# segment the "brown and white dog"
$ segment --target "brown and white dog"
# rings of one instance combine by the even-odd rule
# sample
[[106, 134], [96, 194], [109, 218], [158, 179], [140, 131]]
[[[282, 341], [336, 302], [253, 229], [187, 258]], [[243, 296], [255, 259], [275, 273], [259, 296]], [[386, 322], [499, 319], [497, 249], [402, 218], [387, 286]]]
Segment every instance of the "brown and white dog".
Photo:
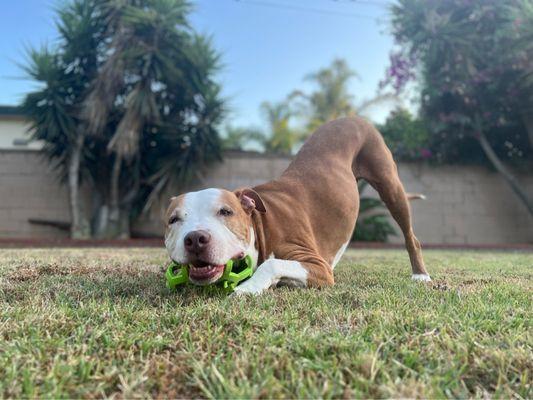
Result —
[[252, 277], [236, 288], [236, 294], [249, 293], [257, 294], [280, 283], [304, 287], [324, 287], [334, 284], [333, 271], [349, 243], [359, 211], [359, 195], [356, 179], [362, 178], [369, 182], [377, 191], [403, 232], [412, 268], [413, 280], [430, 281], [423, 262], [420, 245], [413, 232], [407, 195], [399, 179], [396, 165], [379, 132], [364, 119], [356, 117], [338, 119], [321, 126], [306, 142], [293, 161], [279, 179], [251, 188], [240, 189], [234, 192], [221, 189], [209, 189], [184, 194], [172, 198], [165, 217], [166, 226], [165, 243], [170, 258], [177, 262], [191, 265], [189, 272], [191, 281], [201, 286], [219, 280], [228, 261], [249, 255], [253, 258], [255, 272]]

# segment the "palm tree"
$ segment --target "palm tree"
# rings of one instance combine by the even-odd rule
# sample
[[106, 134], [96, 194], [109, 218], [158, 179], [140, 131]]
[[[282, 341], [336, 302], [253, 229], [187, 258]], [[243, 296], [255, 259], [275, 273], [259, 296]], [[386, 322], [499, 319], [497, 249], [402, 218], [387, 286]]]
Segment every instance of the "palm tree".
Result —
[[134, 2], [106, 2], [102, 8], [105, 21], [109, 45], [106, 51], [110, 55], [103, 63], [91, 85], [90, 90], [83, 105], [82, 115], [87, 124], [89, 134], [101, 135], [104, 128], [108, 127], [112, 112], [118, 103], [122, 111], [114, 128], [114, 132], [107, 144], [107, 150], [114, 156], [109, 181], [109, 195], [100, 208], [107, 218], [100, 217], [96, 228], [98, 236], [127, 236], [129, 213], [126, 206], [122, 213], [120, 201], [121, 195], [120, 180], [124, 161], [130, 161], [139, 156], [139, 143], [145, 127], [151, 123], [157, 124], [160, 119], [160, 109], [157, 104], [155, 87], [163, 88], [166, 82], [180, 72], [174, 65], [176, 58], [176, 46], [187, 40], [186, 16], [189, 6], [185, 1], [169, 1], [159, 0], [147, 2], [145, 7]]
[[[128, 237], [130, 220], [149, 207], [169, 183], [181, 184], [207, 163], [219, 158], [220, 148], [217, 127], [224, 112], [219, 85], [212, 79], [219, 65], [219, 55], [213, 49], [210, 39], [196, 34], [186, 22], [190, 5], [183, 0], [73, 0], [60, 14], [62, 42], [56, 51], [33, 51], [28, 71], [33, 78], [43, 83], [43, 89], [27, 95], [26, 102], [35, 127], [35, 138], [45, 140], [49, 156], [63, 161], [62, 165], [74, 167], [64, 169], [72, 182], [73, 231], [76, 224], [74, 214], [79, 211], [79, 202], [74, 201], [79, 191], [76, 179], [84, 175], [93, 188], [92, 232], [97, 237]], [[84, 13], [85, 19], [80, 16], [84, 7], [92, 11]], [[78, 31], [72, 32], [73, 26], [79, 26]]]
[[224, 129], [224, 135], [222, 139], [222, 145], [225, 150], [243, 150], [246, 144], [253, 141], [256, 141], [262, 144], [264, 137], [263, 132], [256, 128], [251, 127], [249, 128], [234, 126], [227, 124]]
[[23, 108], [30, 118], [32, 139], [44, 141], [44, 151], [47, 157], [53, 161], [62, 181], [68, 181], [71, 218], [71, 238], [85, 238], [89, 236], [89, 227], [83, 212], [79, 194], [80, 177], [84, 166], [84, 156], [83, 152], [85, 136], [80, 123], [79, 112], [87, 82], [94, 76], [96, 69], [96, 44], [101, 38], [103, 27], [95, 17], [99, 11], [97, 1], [75, 0], [59, 11], [58, 29], [61, 35], [60, 50], [56, 51], [46, 48], [29, 50], [29, 63], [24, 68], [29, 77], [41, 83], [41, 88], [27, 95], [23, 102]]
[[[386, 93], [379, 94], [373, 98], [354, 104], [353, 99], [349, 91], [348, 84], [351, 79], [357, 76], [343, 59], [337, 59], [332, 62], [331, 66], [307, 75], [305, 79], [314, 82], [318, 88], [308, 94], [300, 90], [296, 90], [291, 93], [282, 101], [276, 103], [262, 102], [260, 109], [269, 127], [265, 133], [254, 129], [241, 129], [240, 135], [232, 138], [234, 140], [258, 142], [265, 151], [288, 155], [314, 131], [321, 125], [336, 118], [368, 112], [373, 106], [386, 102], [397, 102], [398, 100], [394, 95]], [[295, 127], [295, 120], [302, 119], [303, 117], [305, 129]]]
[[355, 104], [353, 97], [350, 93], [348, 85], [352, 78], [357, 77], [357, 73], [350, 68], [344, 59], [335, 59], [329, 67], [321, 69], [306, 76], [306, 80], [314, 83], [317, 88], [312, 92], [308, 94], [298, 90], [289, 95], [289, 100], [298, 102], [301, 115], [307, 120], [307, 128], [308, 134], [312, 133], [317, 127], [326, 122], [340, 117], [351, 116], [357, 114], [363, 115], [376, 105], [385, 102], [396, 102], [397, 98], [391, 94], [380, 94], [370, 99], [365, 100]]
[[301, 133], [296, 129], [290, 126], [291, 119], [294, 115], [290, 105], [286, 100], [278, 103], [263, 102], [260, 107], [268, 126], [267, 134], [257, 134], [251, 135], [251, 139], [259, 142], [266, 152], [270, 152], [285, 155], [290, 155], [294, 147], [301, 140]]

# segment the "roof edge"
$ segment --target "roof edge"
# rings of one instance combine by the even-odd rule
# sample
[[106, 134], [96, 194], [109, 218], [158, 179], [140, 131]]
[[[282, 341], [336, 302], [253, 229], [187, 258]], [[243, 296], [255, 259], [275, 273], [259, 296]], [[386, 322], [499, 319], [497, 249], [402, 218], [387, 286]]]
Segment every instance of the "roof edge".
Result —
[[25, 117], [26, 115], [25, 113], [20, 106], [8, 105], [0, 105], [0, 116], [18, 116]]

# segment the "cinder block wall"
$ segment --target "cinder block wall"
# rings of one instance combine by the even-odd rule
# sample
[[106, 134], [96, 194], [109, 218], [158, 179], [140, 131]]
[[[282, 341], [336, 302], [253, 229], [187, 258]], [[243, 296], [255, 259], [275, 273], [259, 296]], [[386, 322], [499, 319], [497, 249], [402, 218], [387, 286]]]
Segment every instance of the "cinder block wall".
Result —
[[[527, 210], [500, 175], [482, 167], [473, 167], [445, 166], [433, 167], [426, 165], [401, 163], [399, 167], [400, 176], [407, 191], [423, 193], [427, 196], [427, 200], [413, 200], [411, 204], [415, 231], [420, 240], [426, 243], [466, 244], [533, 243], [533, 218], [528, 214]], [[518, 179], [528, 192], [530, 197], [533, 197], [533, 175], [519, 174]], [[401, 242], [403, 238], [399, 235], [390, 241]]]
[[39, 152], [24, 150], [0, 150], [0, 237], [68, 237], [68, 233], [55, 228], [30, 224], [27, 219], [34, 218], [64, 221], [70, 221], [70, 214], [68, 204], [68, 192], [65, 186], [60, 184], [56, 174]]
[[[400, 175], [407, 191], [424, 193], [428, 199], [424, 201], [413, 201], [412, 206], [415, 231], [421, 241], [427, 243], [471, 244], [533, 243], [533, 219], [499, 175], [481, 167], [434, 167], [418, 164], [399, 164]], [[66, 233], [55, 228], [28, 224], [28, 218], [37, 218], [64, 221], [70, 220], [67, 191], [59, 182], [45, 160], [36, 151], [0, 151], [0, 237], [65, 237]], [[230, 189], [258, 184], [279, 176], [290, 162], [288, 158], [236, 152], [228, 152], [224, 162], [213, 167], [203, 176], [199, 176], [192, 186], [183, 190], [192, 190], [208, 187], [222, 187]], [[169, 196], [179, 194], [178, 188], [169, 191], [153, 209], [133, 225], [134, 231], [145, 234], [162, 235], [161, 215]], [[533, 197], [533, 175], [519, 175], [519, 180]], [[370, 187], [363, 195], [377, 196]], [[401, 242], [401, 236], [397, 236], [392, 241]]]

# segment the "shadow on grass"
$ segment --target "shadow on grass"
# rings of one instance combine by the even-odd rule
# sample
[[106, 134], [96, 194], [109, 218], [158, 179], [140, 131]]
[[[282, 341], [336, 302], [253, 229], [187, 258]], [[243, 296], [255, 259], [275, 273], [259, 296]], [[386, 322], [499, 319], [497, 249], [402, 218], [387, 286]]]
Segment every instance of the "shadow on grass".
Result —
[[161, 306], [162, 303], [170, 302], [180, 306], [185, 306], [196, 302], [202, 299], [215, 298], [225, 298], [226, 294], [216, 288], [198, 288], [185, 286], [176, 291], [172, 291], [167, 288], [163, 269], [152, 268], [138, 269], [140, 268], [129, 269], [125, 266], [96, 269], [80, 268], [70, 269], [47, 265], [36, 268], [21, 269], [8, 275], [0, 284], [0, 300], [13, 304], [21, 302], [40, 300], [56, 302], [64, 301], [77, 303], [91, 301], [128, 301], [135, 299], [145, 305]]

